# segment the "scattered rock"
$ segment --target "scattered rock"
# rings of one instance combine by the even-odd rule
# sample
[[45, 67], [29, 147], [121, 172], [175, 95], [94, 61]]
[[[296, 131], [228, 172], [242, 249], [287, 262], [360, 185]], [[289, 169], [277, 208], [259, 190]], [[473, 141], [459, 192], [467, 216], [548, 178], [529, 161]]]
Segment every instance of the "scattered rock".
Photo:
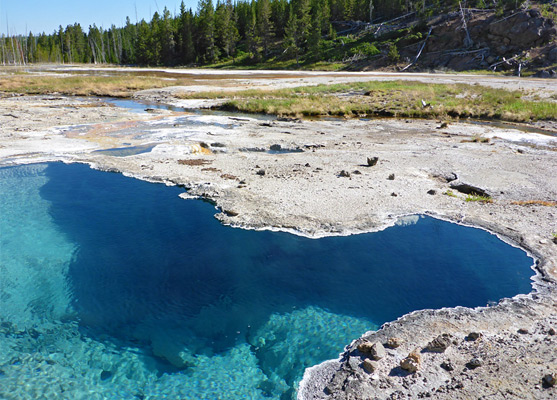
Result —
[[520, 334], [528, 334], [529, 332], [529, 330], [525, 328], [521, 328], [516, 331]]
[[266, 173], [264, 169], [261, 169], [257, 171], [256, 174], [260, 176], [264, 176]]
[[478, 339], [482, 336], [482, 334], [478, 332], [470, 332], [465, 338], [466, 341], [474, 341]]
[[397, 197], [398, 195], [398, 194], [394, 192], [392, 193], [391, 194], [392, 197]]
[[368, 358], [367, 358], [363, 361], [362, 366], [363, 368], [366, 372], [371, 373], [375, 372], [378, 368], [379, 364], [375, 361], [372, 360]]
[[436, 128], [439, 129], [443, 129], [448, 127], [448, 123], [447, 122], [443, 122]]
[[385, 357], [386, 355], [385, 349], [383, 345], [381, 343], [377, 342], [372, 345], [371, 349], [370, 354], [374, 360], [379, 360]]
[[395, 174], [393, 173], [394, 174], [390, 174], [387, 179], [390, 180], [395, 180]]
[[213, 161], [208, 160], [198, 159], [180, 159], [179, 161], [178, 159], [178, 164], [182, 165], [195, 166], [199, 166], [209, 164]]
[[358, 175], [359, 175], [363, 174], [358, 170], [355, 170], [351, 173]]
[[404, 342], [404, 340], [400, 338], [396, 337], [390, 337], [387, 341], [386, 345], [391, 348], [397, 348], [401, 346]]
[[338, 176], [341, 177], [349, 177], [351, 176], [350, 173], [344, 170], [342, 170], [339, 174]]
[[486, 190], [482, 188], [460, 181], [451, 182], [450, 187], [464, 194], [483, 196], [487, 197], [491, 197], [491, 194]]
[[449, 372], [450, 372], [454, 370], [454, 366], [453, 366], [451, 361], [450, 360], [446, 360], [448, 361], [444, 361], [440, 366], [442, 366], [440, 367]]
[[371, 350], [371, 345], [372, 347], [373, 343], [367, 340], [363, 340], [357, 347], [358, 351], [365, 354], [369, 354]]
[[408, 354], [408, 356], [401, 361], [400, 366], [403, 369], [411, 373], [417, 372], [421, 364], [421, 357], [419, 353], [419, 349], [414, 350]]
[[382, 344], [378, 342], [373, 343], [366, 340], [361, 343], [357, 347], [359, 351], [365, 354], [370, 356], [373, 360], [379, 360], [385, 357], [386, 353], [384, 348]]
[[367, 165], [371, 167], [376, 165], [378, 161], [378, 157], [368, 157], [367, 160]]
[[270, 146], [270, 150], [273, 151], [280, 151], [282, 150], [282, 146], [279, 144], [274, 144]]
[[554, 328], [550, 328], [548, 331], [548, 334], [552, 336], [554, 336], [556, 334], [556, 330]]
[[473, 358], [465, 365], [470, 369], [475, 369], [483, 365], [483, 362], [481, 358]]
[[444, 334], [438, 336], [426, 345], [426, 351], [442, 353], [443, 352], [451, 345], [452, 336], [448, 334], [444, 333]]
[[223, 210], [223, 211], [227, 216], [231, 217], [235, 217], [239, 215], [239, 213], [235, 211], [231, 210]]
[[557, 382], [557, 374], [546, 374], [542, 379], [542, 384], [544, 388], [554, 387]]
[[431, 195], [435, 195], [437, 193], [436, 190], [432, 189], [428, 191], [427, 194]]
[[227, 146], [223, 143], [217, 142], [213, 142], [215, 143], [211, 143], [211, 147], [215, 147], [220, 148], [226, 147]]
[[415, 362], [416, 361], [410, 358], [406, 358], [401, 361], [400, 366], [403, 369], [411, 373], [413, 373], [417, 372], [419, 368], [419, 364]]

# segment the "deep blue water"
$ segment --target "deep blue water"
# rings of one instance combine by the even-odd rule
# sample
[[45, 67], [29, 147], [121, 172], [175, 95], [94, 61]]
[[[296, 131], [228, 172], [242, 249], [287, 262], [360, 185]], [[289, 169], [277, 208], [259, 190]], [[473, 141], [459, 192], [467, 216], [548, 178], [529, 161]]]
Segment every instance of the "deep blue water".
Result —
[[[68, 315], [78, 323], [80, 335], [96, 343], [112, 343], [118, 349], [133, 348], [140, 353], [148, 372], [161, 379], [183, 379], [192, 398], [212, 398], [210, 386], [199, 383], [202, 360], [230, 360], [246, 362], [254, 377], [243, 372], [229, 384], [245, 391], [228, 398], [292, 397], [292, 387], [301, 376], [305, 367], [338, 356], [343, 346], [366, 331], [416, 309], [458, 306], [479, 306], [531, 290], [532, 260], [524, 251], [510, 246], [487, 232], [421, 216], [412, 224], [394, 226], [381, 232], [314, 240], [285, 233], [250, 231], [222, 226], [213, 216], [216, 211], [213, 205], [203, 201], [179, 199], [182, 188], [149, 183], [114, 174], [92, 170], [87, 166], [52, 163], [38, 170], [23, 167], [0, 169], [0, 173], [18, 183], [2, 189], [12, 191], [28, 182], [38, 186], [39, 200], [47, 205], [48, 221], [32, 227], [68, 244], [73, 249], [60, 270], [67, 287]], [[116, 367], [103, 367], [96, 380], [119, 385]], [[25, 226], [27, 217], [16, 214], [19, 200], [13, 200], [14, 221]], [[59, 243], [46, 238], [62, 253], [70, 253]], [[145, 378], [140, 389], [145, 393], [153, 378]], [[18, 255], [29, 250], [17, 246]], [[30, 179], [40, 176], [40, 186]], [[42, 255], [37, 263], [45, 263], [46, 257]], [[10, 319], [10, 312], [0, 318]], [[4, 255], [12, 248], [6, 245]], [[0, 289], [7, 291], [7, 282]], [[223, 377], [235, 372], [225, 371]]]

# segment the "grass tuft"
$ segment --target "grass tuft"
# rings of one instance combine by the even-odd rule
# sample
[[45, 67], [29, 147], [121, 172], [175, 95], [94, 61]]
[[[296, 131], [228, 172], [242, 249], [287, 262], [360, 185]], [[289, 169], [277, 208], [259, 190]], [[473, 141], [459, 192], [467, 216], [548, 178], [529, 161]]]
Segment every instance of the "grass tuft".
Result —
[[472, 194], [468, 195], [467, 195], [465, 199], [466, 202], [473, 202], [488, 203], [492, 203], [494, 202], [492, 198], [488, 196], [484, 196]]

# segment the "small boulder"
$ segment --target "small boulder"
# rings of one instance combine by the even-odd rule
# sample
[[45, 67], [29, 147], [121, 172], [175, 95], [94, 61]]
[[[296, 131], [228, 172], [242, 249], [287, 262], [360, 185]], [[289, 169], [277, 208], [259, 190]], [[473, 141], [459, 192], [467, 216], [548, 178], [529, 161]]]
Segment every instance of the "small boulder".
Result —
[[478, 332], [470, 332], [465, 338], [466, 341], [474, 341], [478, 339], [482, 336], [482, 334]]
[[362, 365], [363, 369], [370, 374], [375, 372], [378, 368], [379, 364], [375, 361], [372, 360], [368, 358], [367, 358], [363, 361]]
[[344, 170], [342, 170], [341, 172], [340, 170], [339, 177], [349, 177], [351, 176], [349, 172]]
[[387, 179], [390, 180], [395, 180], [395, 174], [393, 173], [394, 174], [390, 174]]
[[451, 361], [450, 360], [446, 360], [448, 361], [444, 361], [440, 366], [442, 366], [440, 367], [449, 372], [450, 372], [454, 370], [454, 366], [453, 366]]
[[465, 365], [470, 369], [475, 369], [483, 365], [483, 362], [481, 358], [473, 358]]
[[387, 341], [386, 345], [391, 348], [397, 348], [401, 346], [404, 342], [404, 340], [400, 338], [396, 337], [390, 337]]
[[421, 364], [421, 356], [419, 353], [419, 349], [414, 350], [408, 354], [408, 356], [401, 361], [400, 366], [403, 369], [411, 373], [417, 372]]
[[437, 193], [436, 190], [432, 189], [431, 188], [428, 192], [427, 190], [427, 194], [431, 195], [435, 195]]
[[378, 342], [373, 343], [366, 340], [359, 344], [357, 348], [361, 352], [365, 354], [370, 356], [373, 360], [378, 360], [385, 357], [386, 353], [384, 348], [382, 344]]
[[371, 167], [376, 165], [378, 161], [378, 157], [368, 157], [367, 160], [367, 165]]
[[264, 176], [266, 173], [264, 169], [261, 169], [257, 171], [256, 174], [260, 176]]
[[544, 388], [554, 387], [557, 382], [557, 374], [546, 374], [542, 379], [542, 384]]
[[445, 351], [451, 344], [452, 337], [448, 334], [444, 333], [445, 334], [440, 335], [434, 339], [426, 345], [426, 350], [432, 352], [436, 352], [441, 353]]
[[402, 369], [408, 371], [408, 372], [413, 373], [417, 372], [419, 368], [419, 363], [416, 362], [413, 358], [407, 357], [401, 361], [400, 366]]

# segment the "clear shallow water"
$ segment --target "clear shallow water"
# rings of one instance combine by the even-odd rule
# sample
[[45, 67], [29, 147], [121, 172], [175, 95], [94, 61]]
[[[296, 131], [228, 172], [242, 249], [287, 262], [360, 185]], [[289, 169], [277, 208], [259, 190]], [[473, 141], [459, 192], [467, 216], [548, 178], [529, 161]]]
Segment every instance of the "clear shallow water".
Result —
[[530, 291], [531, 260], [521, 249], [512, 248], [487, 232], [420, 216], [382, 232], [312, 240], [283, 233], [246, 231], [222, 226], [213, 217], [215, 207], [200, 201], [186, 201], [179, 198], [180, 188], [147, 183], [114, 174], [91, 170], [87, 166], [56, 163], [0, 169], [0, 398], [19, 399], [40, 397], [78, 399], [136, 399], [140, 398], [229, 399], [291, 398], [305, 367], [338, 356], [344, 345], [368, 330], [415, 309], [451, 306], [476, 306]]

